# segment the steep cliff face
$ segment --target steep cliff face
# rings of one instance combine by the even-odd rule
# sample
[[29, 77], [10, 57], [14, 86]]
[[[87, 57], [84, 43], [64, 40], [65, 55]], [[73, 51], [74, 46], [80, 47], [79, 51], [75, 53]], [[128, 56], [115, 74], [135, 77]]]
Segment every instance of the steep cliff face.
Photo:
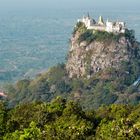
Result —
[[139, 45], [135, 41], [133, 35], [129, 31], [129, 34], [125, 35], [126, 34], [114, 35], [109, 33], [101, 32], [94, 32], [89, 30], [83, 29], [85, 30], [81, 31], [81, 27], [77, 27], [77, 28], [71, 39], [71, 47], [69, 52], [68, 59], [66, 66], [70, 78], [75, 77], [82, 77], [84, 76], [89, 77], [94, 74], [98, 72], [107, 68], [112, 68], [112, 67], [117, 69], [121, 67], [122, 62], [130, 62], [133, 58], [138, 57], [135, 55], [139, 55], [138, 48], [139, 50]]

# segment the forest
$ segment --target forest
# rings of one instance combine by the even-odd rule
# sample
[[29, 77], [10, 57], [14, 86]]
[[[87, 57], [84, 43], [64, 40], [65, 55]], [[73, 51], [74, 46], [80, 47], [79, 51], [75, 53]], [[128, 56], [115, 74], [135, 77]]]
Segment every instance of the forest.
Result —
[[140, 139], [140, 105], [134, 106], [128, 105], [124, 105], [120, 104], [120, 105], [115, 104], [107, 106], [102, 106], [96, 110], [83, 110], [81, 106], [80, 106], [78, 102], [68, 101], [62, 97], [58, 97], [54, 99], [49, 103], [36, 102], [19, 105], [11, 109], [7, 108], [6, 102], [0, 102], [0, 139], [3, 140], [69, 140], [67, 139], [75, 140], [79, 139], [80, 140], [93, 140], [98, 139], [103, 140], [118, 139], [122, 140], [126, 139]]

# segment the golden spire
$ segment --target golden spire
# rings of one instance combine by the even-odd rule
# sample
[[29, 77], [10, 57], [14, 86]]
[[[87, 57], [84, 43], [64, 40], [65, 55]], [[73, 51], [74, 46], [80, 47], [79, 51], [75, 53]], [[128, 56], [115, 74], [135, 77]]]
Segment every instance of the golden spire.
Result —
[[104, 25], [103, 17], [101, 15], [99, 18], [98, 24], [100, 25]]

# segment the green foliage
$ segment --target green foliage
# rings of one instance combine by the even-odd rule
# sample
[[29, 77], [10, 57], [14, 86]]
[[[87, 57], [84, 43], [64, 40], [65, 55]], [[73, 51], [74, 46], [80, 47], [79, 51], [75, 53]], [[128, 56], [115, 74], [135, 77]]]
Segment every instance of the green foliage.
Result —
[[86, 31], [86, 28], [84, 23], [80, 22], [78, 22], [74, 28], [73, 33], [74, 36], [76, 32], [79, 32], [80, 34]]
[[73, 102], [69, 102], [66, 106], [66, 107], [63, 112], [62, 116], [61, 116], [53, 123], [53, 127], [50, 126], [52, 125], [46, 125], [46, 135], [47, 139], [53, 139], [51, 138], [58, 139], [81, 139], [85, 138], [86, 134], [90, 132], [92, 132], [93, 126], [92, 122], [88, 121], [87, 120], [82, 117], [84, 117], [82, 112], [81, 108], [80, 108], [75, 104]]
[[103, 106], [96, 110], [90, 110], [84, 111], [78, 102], [68, 101], [60, 97], [58, 97], [49, 103], [37, 103], [31, 104], [21, 105], [12, 109], [6, 110], [4, 105], [1, 103], [1, 110], [4, 110], [5, 114], [9, 114], [5, 118], [5, 120], [1, 119], [4, 116], [0, 115], [0, 123], [5, 125], [3, 128], [1, 124], [0, 126], [1, 132], [0, 139], [7, 140], [66, 140], [70, 139], [73, 140], [81, 139], [80, 140], [88, 139], [86, 140], [97, 139], [132, 139], [136, 140], [140, 138], [140, 105], [136, 106], [122, 105], [117, 105]]
[[86, 30], [85, 32], [81, 34], [78, 40], [79, 43], [83, 41], [86, 41], [88, 44], [92, 42], [95, 38], [94, 34], [93, 36], [93, 31], [91, 30]]
[[[79, 104], [72, 101], [66, 102], [66, 100], [60, 97], [55, 98], [57, 99], [52, 100], [52, 102], [47, 104], [45, 103], [34, 103], [30, 104], [20, 105], [6, 112], [8, 115], [5, 122], [6, 128], [2, 128], [3, 132], [1, 135], [4, 140], [15, 140], [36, 139], [40, 140], [45, 139], [84, 139], [88, 134], [93, 133], [93, 131], [95, 127], [94, 123], [96, 119], [95, 118], [94, 116], [90, 116], [90, 119], [82, 109]], [[94, 118], [94, 121], [91, 119]]]
[[98, 110], [98, 113], [102, 120], [100, 124], [97, 129], [96, 134], [96, 138], [99, 139], [136, 139], [140, 138], [138, 127], [134, 121], [134, 119], [128, 117], [131, 112], [133, 112], [133, 109], [136, 110], [133, 108], [129, 106], [123, 105], [113, 105], [109, 107], [103, 107]]
[[19, 103], [19, 104], [23, 103], [22, 104], [29, 102], [40, 101], [45, 101], [45, 102], [49, 101], [59, 95], [64, 95], [65, 93], [69, 93], [71, 90], [71, 86], [69, 83], [69, 79], [68, 79], [64, 64], [58, 64], [57, 66], [53, 67], [45, 73], [43, 73], [39, 75], [34, 79], [33, 80], [25, 79], [19, 81], [14, 85], [10, 85], [6, 86], [7, 93], [10, 100], [9, 101], [9, 106], [12, 107]]
[[37, 127], [35, 123], [33, 122], [31, 122], [29, 126], [29, 128], [26, 128], [22, 130], [24, 131], [20, 131], [16, 130], [15, 132], [6, 134], [3, 139], [6, 140], [37, 140], [35, 139], [40, 140], [42, 140], [42, 134], [40, 129], [38, 128]]
[[119, 34], [109, 33], [105, 31], [99, 31], [89, 30], [90, 29], [87, 30], [81, 34], [78, 40], [79, 43], [83, 41], [86, 41], [87, 43], [88, 44], [95, 40], [100, 41], [108, 42], [112, 40], [117, 41], [118, 41], [121, 36], [126, 36], [123, 34]]
[[130, 125], [132, 125], [130, 121], [129, 123], [129, 121], [122, 118], [120, 120], [118, 119], [117, 121], [113, 120], [115, 121], [111, 121], [105, 124], [105, 122], [101, 122], [101, 125], [97, 131], [96, 136], [97, 139], [123, 139], [121, 140], [126, 139], [135, 139], [135, 132], [133, 132], [133, 127]]
[[131, 41], [132, 43], [136, 41], [135, 36], [134, 30], [130, 30], [126, 29], [125, 36], [125, 37]]
[[6, 107], [4, 103], [5, 102], [0, 102], [0, 139], [2, 134], [3, 135], [6, 129], [6, 125], [5, 125], [7, 117], [7, 112]]

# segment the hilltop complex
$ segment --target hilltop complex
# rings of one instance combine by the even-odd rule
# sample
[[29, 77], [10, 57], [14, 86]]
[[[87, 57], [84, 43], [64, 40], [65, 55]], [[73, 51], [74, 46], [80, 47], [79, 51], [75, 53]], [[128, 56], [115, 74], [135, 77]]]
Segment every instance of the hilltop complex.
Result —
[[91, 29], [101, 31], [106, 31], [112, 33], [125, 33], [126, 29], [125, 23], [123, 22], [118, 21], [116, 22], [111, 22], [107, 20], [105, 23], [101, 15], [99, 18], [99, 21], [97, 22], [92, 18], [91, 18], [88, 13], [88, 16], [85, 17], [85, 15], [82, 19], [78, 19], [78, 22], [80, 22], [84, 23], [87, 28], [87, 29]]

